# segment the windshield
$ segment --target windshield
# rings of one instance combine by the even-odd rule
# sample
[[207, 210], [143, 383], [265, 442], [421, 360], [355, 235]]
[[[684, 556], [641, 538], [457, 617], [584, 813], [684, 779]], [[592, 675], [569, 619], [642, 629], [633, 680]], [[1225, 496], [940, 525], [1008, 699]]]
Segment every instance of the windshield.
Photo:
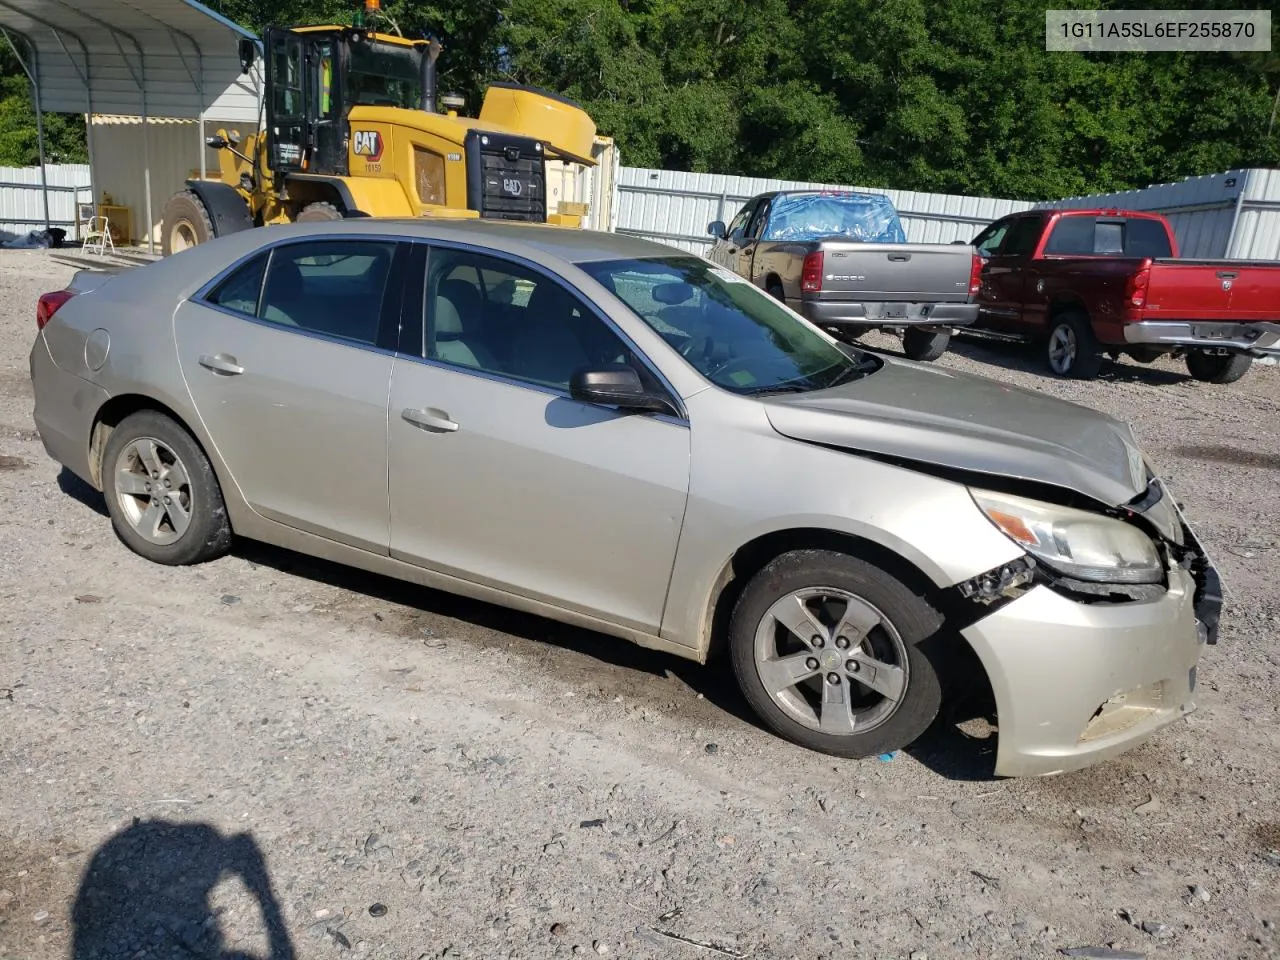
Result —
[[350, 100], [352, 104], [390, 106], [408, 109], [420, 108], [422, 88], [420, 65], [420, 55], [416, 49], [381, 43], [359, 43], [350, 45], [350, 64], [349, 68]]
[[882, 366], [873, 356], [836, 345], [749, 282], [724, 269], [690, 255], [675, 255], [668, 257], [580, 263], [579, 267], [615, 294], [630, 309], [677, 350], [703, 376], [719, 387], [742, 395], [822, 389], [858, 378]]

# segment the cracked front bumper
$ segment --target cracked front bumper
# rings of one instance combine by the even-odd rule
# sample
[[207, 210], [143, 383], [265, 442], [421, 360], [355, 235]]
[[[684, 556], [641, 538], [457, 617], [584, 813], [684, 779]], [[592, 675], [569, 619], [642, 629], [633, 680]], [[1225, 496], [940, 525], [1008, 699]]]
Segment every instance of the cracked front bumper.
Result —
[[1164, 726], [1193, 711], [1197, 661], [1209, 635], [1209, 626], [1196, 617], [1196, 582], [1186, 569], [1171, 569], [1169, 589], [1158, 601], [1082, 604], [1040, 584], [961, 632], [982, 661], [995, 695], [998, 717], [997, 776], [1047, 775], [1081, 768], [1114, 756], [1136, 746]]

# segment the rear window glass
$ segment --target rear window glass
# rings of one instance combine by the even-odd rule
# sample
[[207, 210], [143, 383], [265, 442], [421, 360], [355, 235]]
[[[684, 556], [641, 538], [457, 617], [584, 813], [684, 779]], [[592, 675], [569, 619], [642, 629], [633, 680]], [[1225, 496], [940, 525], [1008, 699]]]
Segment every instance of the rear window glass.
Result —
[[766, 241], [799, 240], [827, 237], [837, 237], [864, 242], [905, 243], [906, 239], [900, 220], [891, 200], [886, 195], [850, 193], [781, 194], [774, 198], [769, 218], [761, 239]]
[[1055, 226], [1043, 252], [1047, 255], [1072, 256], [1117, 255], [1129, 257], [1168, 257], [1173, 254], [1169, 240], [1161, 221], [1141, 218], [1099, 218], [1075, 216], [1062, 218]]
[[1074, 256], [1085, 256], [1094, 254], [1094, 241], [1095, 219], [1083, 217], [1064, 217], [1055, 225], [1044, 250], [1045, 254]]

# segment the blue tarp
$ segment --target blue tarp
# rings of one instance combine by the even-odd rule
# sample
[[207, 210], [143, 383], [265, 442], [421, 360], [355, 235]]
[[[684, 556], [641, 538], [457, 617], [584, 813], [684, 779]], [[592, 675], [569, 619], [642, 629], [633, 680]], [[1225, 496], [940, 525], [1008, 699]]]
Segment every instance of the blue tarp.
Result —
[[806, 240], [835, 236], [865, 242], [906, 243], [906, 238], [897, 213], [890, 199], [885, 195], [854, 193], [786, 194], [775, 199], [762, 240], [769, 241]]

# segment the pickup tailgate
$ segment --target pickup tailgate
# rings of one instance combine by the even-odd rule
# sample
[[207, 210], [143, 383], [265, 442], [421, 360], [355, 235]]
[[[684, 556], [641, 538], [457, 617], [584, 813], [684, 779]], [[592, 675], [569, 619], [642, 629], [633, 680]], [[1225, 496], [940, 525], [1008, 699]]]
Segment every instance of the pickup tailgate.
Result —
[[1145, 314], [1153, 319], [1248, 322], [1280, 320], [1280, 263], [1233, 260], [1160, 259], [1152, 262], [1147, 292]]
[[842, 295], [864, 301], [963, 302], [968, 299], [973, 250], [970, 246], [955, 244], [906, 244], [824, 241], [820, 247], [824, 255], [822, 292], [825, 299], [840, 299]]

